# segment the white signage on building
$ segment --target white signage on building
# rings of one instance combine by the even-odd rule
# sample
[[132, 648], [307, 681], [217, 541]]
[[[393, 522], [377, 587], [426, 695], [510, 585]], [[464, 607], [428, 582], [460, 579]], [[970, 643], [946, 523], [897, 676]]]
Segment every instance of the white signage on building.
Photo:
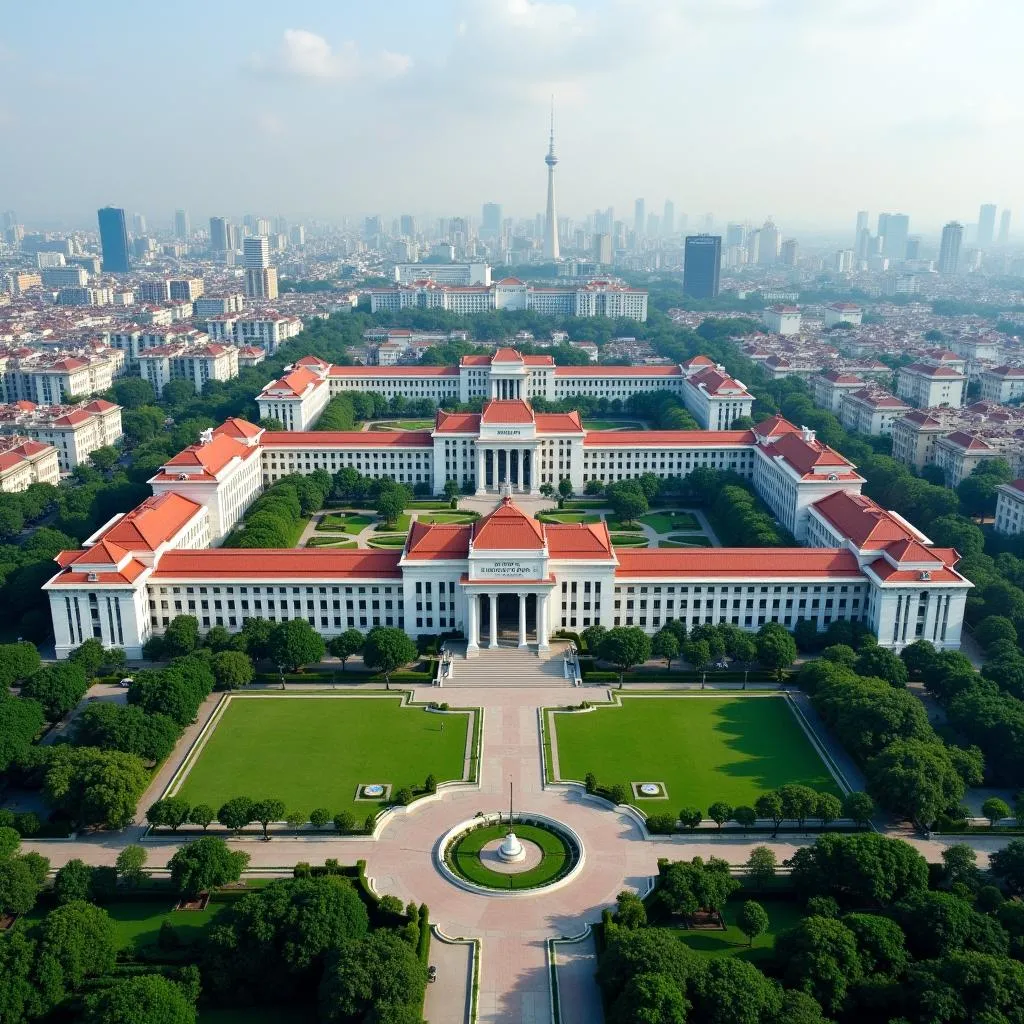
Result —
[[533, 575], [535, 571], [531, 565], [515, 560], [498, 560], [488, 565], [477, 566], [477, 573], [479, 577], [498, 577], [511, 578], [528, 577]]

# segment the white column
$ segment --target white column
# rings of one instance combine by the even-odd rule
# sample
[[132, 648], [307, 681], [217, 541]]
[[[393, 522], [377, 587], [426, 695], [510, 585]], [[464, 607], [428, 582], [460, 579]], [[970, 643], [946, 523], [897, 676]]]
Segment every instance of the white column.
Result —
[[498, 603], [497, 599], [498, 595], [494, 593], [489, 594], [490, 606], [490, 637], [489, 648], [498, 648], [498, 633], [497, 610]]
[[548, 637], [548, 605], [549, 595], [546, 593], [538, 595], [537, 602], [537, 630], [538, 646], [539, 650], [545, 650], [549, 648]]
[[486, 460], [485, 449], [481, 446], [477, 444], [476, 451], [476, 493], [479, 494], [483, 493], [485, 489], [485, 480]]
[[466, 597], [468, 602], [467, 609], [467, 651], [474, 651], [479, 649], [478, 622], [478, 597], [474, 594], [470, 594]]
[[530, 494], [535, 495], [539, 494], [539, 475], [538, 471], [539, 467], [539, 445], [530, 450], [530, 486], [529, 490]]
[[519, 602], [519, 641], [518, 645], [521, 649], [527, 647], [526, 624], [526, 607], [527, 595], [523, 593], [518, 594]]

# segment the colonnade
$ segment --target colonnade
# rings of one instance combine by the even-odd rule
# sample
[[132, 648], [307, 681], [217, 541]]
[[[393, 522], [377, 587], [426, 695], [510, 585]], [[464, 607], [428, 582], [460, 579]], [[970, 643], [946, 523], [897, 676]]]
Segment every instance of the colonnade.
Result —
[[[522, 493], [539, 494], [539, 479], [536, 469], [536, 453], [533, 449], [511, 446], [482, 445], [478, 443], [476, 447], [476, 477], [478, 493], [483, 493], [487, 488], [487, 457], [490, 452], [492, 470], [491, 485], [493, 490], [499, 490], [503, 483], [507, 483], [510, 489]], [[504, 474], [501, 473], [501, 461], [504, 456]], [[529, 483], [525, 482], [528, 473]]]
[[[482, 594], [467, 594], [467, 646], [469, 650], [479, 649], [481, 645], [480, 626], [481, 617], [478, 601], [487, 598], [489, 602], [489, 639], [485, 646], [489, 648], [498, 648], [498, 592]], [[549, 646], [547, 621], [549, 594], [540, 592], [536, 597], [536, 635], [539, 648], [545, 649]], [[518, 599], [518, 647], [523, 648], [528, 647], [527, 636], [527, 618], [526, 601], [529, 594], [521, 592], [516, 595]]]

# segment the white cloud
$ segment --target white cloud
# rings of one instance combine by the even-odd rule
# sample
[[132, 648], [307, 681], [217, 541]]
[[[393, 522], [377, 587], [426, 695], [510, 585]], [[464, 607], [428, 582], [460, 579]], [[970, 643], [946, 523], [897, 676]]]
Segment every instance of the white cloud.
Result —
[[382, 80], [400, 77], [412, 67], [412, 59], [406, 55], [383, 50], [370, 55], [361, 53], [355, 42], [346, 39], [336, 49], [322, 36], [304, 29], [286, 29], [276, 52], [269, 56], [257, 54], [248, 61], [250, 70], [263, 74], [326, 81]]

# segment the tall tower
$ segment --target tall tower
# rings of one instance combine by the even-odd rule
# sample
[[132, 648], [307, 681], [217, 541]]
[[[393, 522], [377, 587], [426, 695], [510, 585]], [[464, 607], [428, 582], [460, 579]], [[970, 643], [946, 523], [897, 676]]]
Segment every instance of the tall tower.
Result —
[[556, 213], [554, 183], [554, 170], [558, 161], [554, 149], [553, 100], [552, 98], [550, 137], [549, 148], [545, 161], [548, 169], [547, 198], [544, 231], [543, 256], [545, 261], [554, 261], [559, 259], [560, 255], [559, 250], [558, 227]]

